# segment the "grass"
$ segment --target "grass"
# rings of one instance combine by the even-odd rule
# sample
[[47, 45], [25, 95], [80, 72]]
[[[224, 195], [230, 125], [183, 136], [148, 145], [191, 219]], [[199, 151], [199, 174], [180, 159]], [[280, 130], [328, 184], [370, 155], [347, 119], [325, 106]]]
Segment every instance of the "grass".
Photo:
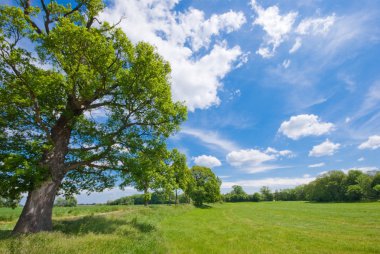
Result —
[[328, 203], [320, 204], [300, 202], [261, 202], [259, 203], [229, 203], [212, 205], [211, 209], [201, 209], [186, 205], [177, 207], [164, 205], [147, 207], [137, 206], [91, 206], [71, 208], [71, 212], [65, 208], [59, 208], [54, 210], [54, 232], [12, 237], [8, 236], [15, 222], [7, 217], [16, 218], [19, 212], [0, 208], [0, 253], [114, 253], [208, 253], [364, 253], [380, 253], [380, 203]]

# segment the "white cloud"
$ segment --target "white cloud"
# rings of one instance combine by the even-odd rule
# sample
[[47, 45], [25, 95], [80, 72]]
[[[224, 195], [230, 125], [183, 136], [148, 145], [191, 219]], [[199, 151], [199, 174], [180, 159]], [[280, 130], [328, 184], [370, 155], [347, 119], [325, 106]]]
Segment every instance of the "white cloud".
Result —
[[365, 149], [370, 149], [374, 150], [380, 148], [380, 135], [373, 135], [368, 138], [368, 140], [359, 145], [358, 148], [362, 150]]
[[251, 3], [252, 9], [256, 12], [257, 16], [254, 21], [252, 25], [260, 25], [267, 35], [267, 37], [263, 47], [262, 45], [256, 53], [261, 55], [262, 57], [266, 58], [270, 57], [274, 55], [277, 47], [284, 41], [286, 36], [291, 30], [297, 16], [297, 12], [290, 12], [284, 15], [280, 15], [280, 11], [278, 6], [271, 6], [266, 9], [256, 3], [256, 0], [252, 0]]
[[264, 41], [260, 47], [256, 52], [264, 58], [269, 58], [274, 56], [278, 47], [285, 41], [292, 40], [296, 37], [295, 42], [289, 52], [291, 54], [297, 51], [302, 45], [302, 37], [311, 36], [326, 36], [330, 31], [332, 27], [336, 22], [336, 17], [334, 13], [328, 16], [314, 18], [308, 17], [300, 21], [294, 29], [293, 26], [295, 24], [298, 13], [294, 11], [291, 11], [281, 16], [279, 7], [275, 5], [265, 8], [258, 4], [256, 0], [251, 0], [252, 10], [256, 13], [256, 17], [252, 25], [260, 25], [267, 35], [264, 37]]
[[226, 158], [229, 164], [236, 167], [239, 167], [245, 164], [248, 164], [259, 165], [267, 161], [275, 160], [276, 156], [272, 154], [268, 154], [255, 149], [248, 149], [246, 150], [233, 151], [229, 153], [228, 153]]
[[248, 180], [232, 181], [228, 181], [222, 182], [222, 188], [230, 188], [234, 185], [238, 185], [244, 187], [254, 187], [258, 188], [263, 186], [267, 186], [271, 188], [275, 187], [278, 188], [282, 188], [296, 186], [308, 183], [316, 179], [313, 177], [307, 176], [305, 175], [304, 177], [294, 178], [267, 178], [255, 180]]
[[299, 37], [297, 37], [294, 44], [290, 50], [289, 51], [290, 54], [295, 53], [302, 45], [302, 39]]
[[207, 155], [200, 155], [202, 156], [193, 157], [193, 160], [196, 165], [203, 166], [211, 168], [219, 166], [223, 165], [222, 164], [216, 157]]
[[334, 154], [340, 147], [341, 145], [338, 143], [333, 143], [326, 139], [326, 141], [318, 145], [314, 146], [310, 152], [309, 151], [309, 156], [317, 157], [326, 156], [330, 156]]
[[237, 145], [235, 143], [220, 136], [217, 132], [205, 131], [197, 129], [189, 128], [183, 128], [180, 133], [183, 134], [189, 135], [199, 139], [200, 140], [204, 143], [216, 148], [219, 150], [227, 151], [228, 152], [239, 149]]
[[283, 61], [282, 66], [286, 69], [290, 66], [291, 62], [291, 60], [287, 59]]
[[360, 157], [358, 160], [358, 162], [361, 162], [365, 160], [365, 158], [364, 157]]
[[222, 86], [222, 80], [232, 69], [243, 53], [238, 45], [229, 49], [226, 42], [215, 42], [214, 38], [224, 33], [228, 33], [238, 30], [246, 21], [243, 13], [231, 11], [218, 15], [214, 14], [207, 19], [203, 11], [191, 8], [184, 12], [177, 12], [173, 10], [179, 0], [144, 0], [140, 1], [134, 0], [115, 0], [102, 12], [101, 19], [115, 24], [122, 17], [127, 17], [119, 24], [133, 42], [146, 41], [156, 46], [160, 54], [171, 63], [172, 71], [172, 92], [174, 100], [184, 101], [191, 112], [198, 108], [204, 109], [220, 103], [218, 91]]
[[284, 121], [279, 128], [278, 132], [283, 134], [291, 139], [296, 140], [302, 137], [311, 136], [320, 136], [324, 134], [328, 133], [335, 129], [333, 123], [322, 122], [318, 116], [314, 115], [303, 114], [303, 115], [292, 116], [289, 121]]
[[325, 163], [321, 162], [323, 163], [312, 164], [307, 167], [311, 168], [314, 168], [321, 167], [325, 166]]
[[331, 27], [335, 22], [335, 14], [322, 18], [308, 18], [304, 19], [301, 21], [296, 29], [296, 33], [303, 35], [309, 34], [314, 35], [324, 35], [329, 31]]
[[270, 170], [280, 168], [286, 168], [289, 166], [284, 166], [271, 164], [267, 164], [267, 162], [273, 162], [283, 157], [292, 157], [293, 153], [289, 150], [285, 150], [279, 151], [273, 148], [269, 147], [265, 151], [261, 151], [256, 149], [244, 149], [231, 152], [227, 154], [226, 159], [229, 164], [240, 169], [249, 173], [256, 173]]

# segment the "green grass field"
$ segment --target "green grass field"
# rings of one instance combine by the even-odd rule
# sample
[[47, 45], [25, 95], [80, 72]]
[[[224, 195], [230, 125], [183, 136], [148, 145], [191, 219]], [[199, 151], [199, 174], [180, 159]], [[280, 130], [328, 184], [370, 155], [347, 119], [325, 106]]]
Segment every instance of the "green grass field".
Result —
[[218, 204], [202, 209], [186, 205], [176, 207], [163, 205], [150, 207], [134, 206], [82, 206], [75, 208], [57, 208], [54, 212], [54, 232], [14, 237], [8, 236], [20, 211], [0, 208], [0, 253], [101, 253], [187, 253], [302, 253], [380, 253], [380, 203], [334, 203], [320, 204], [300, 202], [260, 202], [258, 203], [232, 203]]

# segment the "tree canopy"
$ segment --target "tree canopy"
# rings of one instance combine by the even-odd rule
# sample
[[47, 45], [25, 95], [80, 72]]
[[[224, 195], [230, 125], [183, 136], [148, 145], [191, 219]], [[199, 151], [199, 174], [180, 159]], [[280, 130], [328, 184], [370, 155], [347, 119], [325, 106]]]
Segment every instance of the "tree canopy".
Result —
[[191, 198], [196, 206], [201, 206], [205, 203], [212, 203], [218, 201], [221, 197], [220, 190], [221, 182], [219, 178], [214, 174], [210, 168], [199, 166], [193, 166], [191, 169], [192, 180], [189, 183], [188, 192]]
[[[120, 163], [125, 154], [135, 154], [152, 143], [162, 142], [171, 134], [177, 130], [180, 124], [186, 117], [186, 108], [182, 103], [172, 101], [170, 82], [170, 65], [156, 52], [154, 47], [144, 42], [133, 45], [121, 29], [105, 22], [99, 22], [97, 16], [104, 7], [102, 0], [77, 0], [75, 5], [53, 1], [46, 3], [42, 0], [40, 5], [32, 6], [30, 0], [19, 0], [17, 6], [1, 5], [0, 10], [0, 191], [0, 197], [15, 200], [19, 198], [21, 193], [28, 192], [28, 198], [22, 214], [15, 228], [16, 232], [32, 232], [51, 229], [51, 208], [58, 190], [68, 195], [84, 190], [99, 191], [107, 187], [113, 186], [117, 175], [115, 170], [121, 170]], [[33, 208], [33, 212], [27, 211]]]

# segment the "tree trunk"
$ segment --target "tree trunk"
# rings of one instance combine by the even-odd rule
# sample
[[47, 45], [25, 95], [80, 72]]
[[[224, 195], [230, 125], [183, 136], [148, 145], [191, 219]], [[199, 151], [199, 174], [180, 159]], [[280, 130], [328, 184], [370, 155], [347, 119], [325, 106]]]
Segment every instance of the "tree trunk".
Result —
[[48, 231], [52, 230], [52, 213], [55, 197], [66, 172], [64, 163], [66, 155], [68, 151], [68, 145], [70, 140], [71, 130], [69, 120], [65, 116], [61, 116], [56, 125], [52, 128], [51, 133], [52, 142], [54, 143], [52, 150], [45, 151], [40, 166], [50, 172], [50, 177], [43, 182], [28, 193], [27, 200], [17, 223], [13, 230], [13, 234], [22, 233], [33, 233], [43, 231]]
[[51, 180], [41, 183], [41, 186], [30, 192], [29, 192], [26, 203], [24, 207], [17, 223], [13, 230], [13, 234], [22, 233], [33, 233], [43, 231], [48, 231], [52, 230], [52, 211], [56, 194], [60, 184]]
[[146, 187], [144, 190], [144, 206], [148, 206], [148, 200], [149, 202], [148, 197], [148, 191]]
[[178, 205], [179, 201], [178, 203], [178, 189], [176, 189], [175, 192], [175, 205]]

